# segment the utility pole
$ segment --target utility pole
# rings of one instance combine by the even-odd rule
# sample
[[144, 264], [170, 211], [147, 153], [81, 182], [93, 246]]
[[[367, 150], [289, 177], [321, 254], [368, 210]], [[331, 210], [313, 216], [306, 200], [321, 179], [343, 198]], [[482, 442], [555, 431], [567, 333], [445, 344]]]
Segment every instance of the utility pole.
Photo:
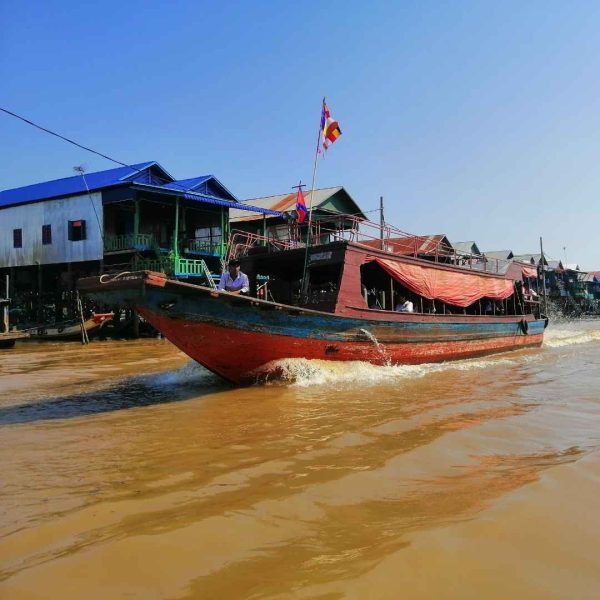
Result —
[[547, 317], [548, 312], [547, 301], [546, 284], [545, 273], [545, 268], [544, 266], [545, 260], [543, 248], [543, 241], [540, 235], [540, 240], [541, 262], [541, 274], [543, 287], [544, 301], [544, 312]]
[[385, 224], [384, 213], [384, 203], [383, 196], [380, 196], [380, 249], [384, 251], [384, 228]]

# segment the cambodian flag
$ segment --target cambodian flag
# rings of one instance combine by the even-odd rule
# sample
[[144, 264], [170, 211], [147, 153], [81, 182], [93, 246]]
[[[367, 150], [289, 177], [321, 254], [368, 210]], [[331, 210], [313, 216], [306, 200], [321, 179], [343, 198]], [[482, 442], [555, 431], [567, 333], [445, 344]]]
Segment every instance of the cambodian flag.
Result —
[[307, 216], [307, 208], [305, 202], [303, 193], [301, 188], [299, 188], [297, 196], [296, 209], [298, 217], [298, 223], [302, 223], [306, 220]]

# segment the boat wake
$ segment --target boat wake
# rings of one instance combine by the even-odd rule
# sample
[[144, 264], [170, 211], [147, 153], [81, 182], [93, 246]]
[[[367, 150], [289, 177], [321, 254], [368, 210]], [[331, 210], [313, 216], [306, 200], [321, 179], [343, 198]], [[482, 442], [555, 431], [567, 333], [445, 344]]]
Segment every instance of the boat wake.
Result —
[[[343, 387], [349, 385], [371, 386], [396, 380], [418, 379], [431, 374], [452, 371], [467, 371], [505, 365], [516, 366], [525, 362], [538, 360], [539, 354], [528, 354], [518, 353], [492, 355], [484, 358], [415, 365], [375, 365], [362, 361], [342, 362], [322, 360], [296, 359], [281, 359], [263, 367], [257, 383], [261, 384], [306, 387], [310, 386], [339, 385]], [[190, 386], [219, 387], [224, 384], [223, 380], [192, 360], [191, 361], [178, 369], [147, 377], [146, 383], [158, 387], [168, 386], [182, 388]], [[580, 322], [566, 324], [546, 329], [544, 340], [544, 347], [555, 348], [600, 341], [600, 323], [588, 324], [587, 329]]]
[[470, 359], [450, 362], [413, 365], [389, 365], [381, 366], [359, 361], [343, 362], [301, 359], [284, 359], [270, 363], [268, 371], [270, 376], [263, 379], [262, 383], [274, 385], [289, 385], [302, 387], [328, 385], [358, 385], [366, 387], [396, 380], [417, 379], [430, 374], [451, 371], [467, 371], [503, 365], [514, 365], [524, 361], [536, 360], [536, 356], [520, 356], [512, 358], [497, 355], [484, 359]]
[[555, 328], [550, 327], [545, 331], [543, 347], [557, 348], [579, 344], [584, 344], [597, 341], [600, 341], [600, 328], [596, 322], [593, 328], [583, 328], [573, 325]]

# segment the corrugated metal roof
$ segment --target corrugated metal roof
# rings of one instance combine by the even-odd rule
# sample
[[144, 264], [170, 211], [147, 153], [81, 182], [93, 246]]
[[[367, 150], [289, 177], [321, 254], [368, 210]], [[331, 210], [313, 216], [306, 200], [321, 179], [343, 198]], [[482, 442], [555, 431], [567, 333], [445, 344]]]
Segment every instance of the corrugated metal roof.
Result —
[[[235, 200], [230, 200], [192, 191], [185, 192], [179, 189], [175, 189], [165, 186], [140, 183], [134, 182], [131, 188], [159, 194], [164, 194], [173, 197], [182, 197], [189, 200], [221, 206], [225, 206], [231, 209], [240, 207], [240, 203]], [[263, 208], [245, 204], [242, 210], [274, 216], [281, 216], [282, 213]]]
[[[527, 254], [515, 255], [513, 256], [514, 260], [522, 262], [528, 262], [532, 264], [538, 264], [542, 261], [542, 256], [539, 252], [538, 254]], [[544, 260], [544, 263], [547, 264], [547, 260]]]
[[51, 181], [38, 183], [18, 188], [0, 191], [0, 208], [4, 207], [53, 198], [78, 194], [86, 192], [86, 182], [91, 191], [123, 184], [147, 177], [147, 170], [155, 165], [169, 179], [173, 179], [157, 162], [152, 161], [133, 165], [85, 174], [85, 182], [81, 175], [77, 175]]
[[[286, 212], [290, 212], [295, 211], [297, 192], [277, 195], [251, 199], [245, 199], [240, 202], [275, 211]], [[325, 203], [333, 196], [342, 190], [347, 197], [356, 208], [355, 214], [359, 217], [364, 219], [366, 218], [354, 200], [342, 186], [335, 187], [316, 189], [311, 201], [311, 191], [304, 191], [305, 202], [308, 208], [312, 204], [313, 210], [318, 208]], [[230, 221], [245, 221], [261, 217], [253, 217], [248, 215], [243, 211], [234, 209], [230, 211]]]
[[486, 251], [482, 253], [488, 258], [494, 259], [509, 260], [513, 258], [514, 256], [511, 250], [501, 250], [497, 251]]
[[[86, 182], [90, 192], [120, 185], [130, 185], [135, 188], [160, 193], [183, 197], [190, 200], [227, 207], [231, 209], [238, 208], [240, 204], [227, 188], [212, 175], [199, 176], [194, 178], [176, 181], [168, 172], [154, 161], [85, 174], [85, 183], [81, 175], [21, 187], [0, 192], [0, 208], [59, 197], [81, 194], [86, 192]], [[214, 182], [217, 189], [223, 191], [229, 198], [222, 198], [208, 194], [193, 192], [194, 188], [210, 180]], [[245, 203], [244, 208], [239, 211], [265, 214], [271, 216], [281, 216], [281, 212], [260, 206], [253, 206], [249, 203]]]
[[214, 177], [213, 175], [206, 175], [193, 178], [178, 180], [165, 184], [163, 187], [170, 189], [181, 190], [193, 190], [202, 184]]
[[589, 271], [584, 278], [584, 281], [589, 282], [595, 283], [600, 282], [600, 271]]
[[[192, 192], [186, 192], [183, 196], [187, 199], [212, 204], [229, 207], [231, 212], [234, 210], [239, 210], [240, 203], [236, 201], [232, 201]], [[243, 204], [244, 208], [240, 209], [243, 211], [258, 213], [273, 216], [282, 216], [281, 212], [247, 204]]]
[[457, 253], [472, 254], [480, 254], [479, 249], [475, 241], [467, 241], [465, 242], [451, 242], [452, 246], [456, 251]]

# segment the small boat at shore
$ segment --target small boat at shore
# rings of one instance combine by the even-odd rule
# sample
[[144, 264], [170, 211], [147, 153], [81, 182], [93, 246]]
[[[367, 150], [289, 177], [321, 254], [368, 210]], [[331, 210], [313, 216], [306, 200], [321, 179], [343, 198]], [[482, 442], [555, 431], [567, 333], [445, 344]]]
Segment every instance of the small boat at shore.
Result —
[[[461, 359], [541, 345], [548, 319], [540, 314], [540, 303], [528, 301], [523, 292], [524, 267], [516, 263], [503, 267], [447, 254], [437, 250], [425, 259], [416, 248], [411, 254], [398, 252], [399, 245], [383, 241], [336, 239], [307, 248], [256, 243], [257, 236], [247, 236], [248, 240], [230, 240], [230, 256], [241, 259], [242, 271], [248, 275], [252, 286], [248, 296], [216, 291], [210, 285], [195, 285], [149, 271], [131, 272], [79, 280], [78, 290], [103, 303], [125, 304], [139, 312], [149, 323], [186, 354], [210, 370], [236, 384], [249, 384], [277, 370], [280, 359], [298, 358], [343, 361], [365, 361], [380, 365], [413, 364]], [[414, 312], [396, 312], [394, 299], [409, 296], [417, 308]]]
[[[81, 340], [82, 336], [82, 322], [78, 319], [71, 320], [47, 325], [40, 325], [27, 329], [29, 339], [36, 340]], [[83, 321], [83, 326], [88, 336], [99, 333], [103, 326], [113, 318], [113, 313], [98, 313]]]

